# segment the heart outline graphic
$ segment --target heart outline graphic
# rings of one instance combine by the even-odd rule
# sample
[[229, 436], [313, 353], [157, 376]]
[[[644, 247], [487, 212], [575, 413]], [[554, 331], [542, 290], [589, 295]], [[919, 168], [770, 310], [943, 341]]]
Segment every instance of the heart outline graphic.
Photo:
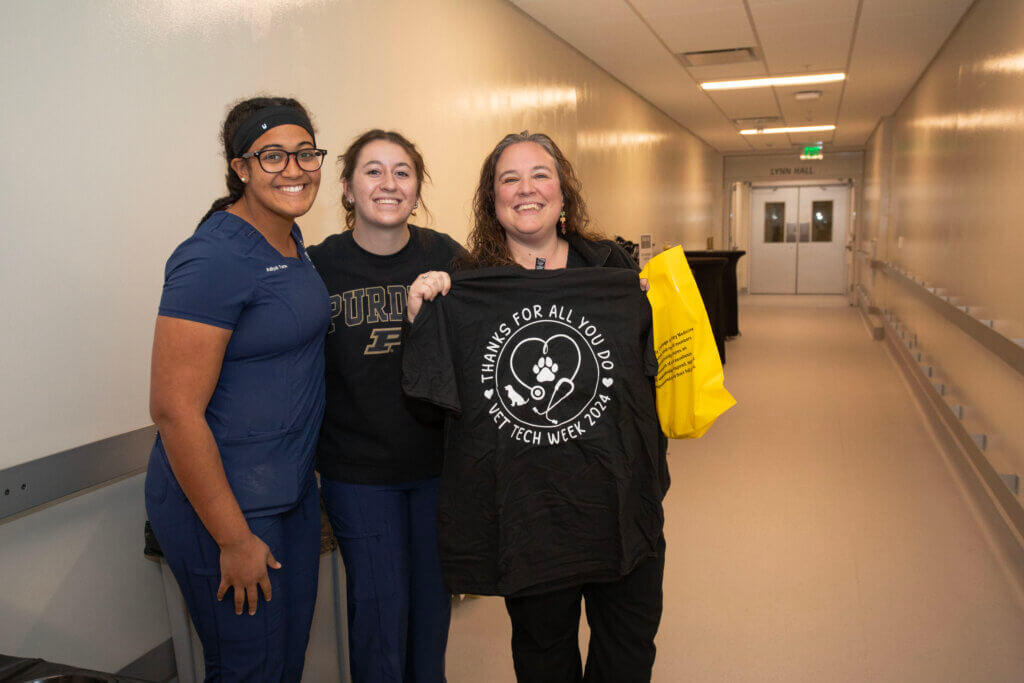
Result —
[[[600, 389], [601, 368], [595, 350], [578, 329], [562, 320], [540, 319], [522, 325], [502, 344], [495, 360], [496, 384], [494, 388], [495, 397], [509, 418], [525, 426], [542, 429], [556, 427], [577, 419], [595, 399]], [[557, 382], [536, 383], [541, 395], [531, 392], [531, 385], [520, 381], [524, 377], [531, 381], [535, 377], [528, 372], [534, 365], [535, 356], [522, 352], [535, 345], [539, 357], [543, 351], [543, 344], [546, 340], [555, 345], [550, 357], [556, 358], [562, 372], [575, 369], [574, 385], [570, 389], [562, 376], [562, 386]], [[570, 406], [569, 413], [556, 415], [547, 414], [543, 404], [552, 392], [559, 403], [557, 409], [552, 401], [552, 409], [565, 411], [565, 406]], [[508, 382], [520, 388], [522, 394], [518, 403], [510, 396], [511, 405], [506, 401], [505, 394], [510, 387], [501, 390], [501, 385]], [[556, 346], [573, 342], [580, 357], [580, 365], [574, 369], [571, 357], [572, 350], [559, 350]], [[519, 351], [515, 357], [517, 373], [512, 372], [511, 353], [517, 346]], [[553, 340], [557, 328], [569, 340]], [[525, 341], [532, 331], [532, 340], [528, 346], [519, 347], [517, 342]], [[563, 389], [567, 389], [564, 399], [559, 396]], [[586, 386], [580, 386], [581, 380]]]
[[[571, 395], [575, 389], [575, 380], [582, 366], [582, 354], [578, 342], [566, 333], [558, 332], [544, 339], [537, 337], [528, 337], [519, 341], [511, 351], [509, 357], [509, 368], [514, 379], [529, 390], [531, 398], [538, 400], [543, 400], [545, 394], [543, 386], [526, 383], [518, 374], [516, 370], [516, 364], [517, 354], [523, 346], [529, 343], [540, 343], [542, 355], [548, 355], [550, 344], [557, 339], [564, 339], [568, 341], [575, 351], [575, 367], [570, 377], [559, 378], [552, 390], [546, 409], [540, 410], [534, 407], [535, 412], [557, 425], [557, 421], [549, 417], [550, 412], [559, 404]], [[566, 391], [561, 390], [568, 387]]]

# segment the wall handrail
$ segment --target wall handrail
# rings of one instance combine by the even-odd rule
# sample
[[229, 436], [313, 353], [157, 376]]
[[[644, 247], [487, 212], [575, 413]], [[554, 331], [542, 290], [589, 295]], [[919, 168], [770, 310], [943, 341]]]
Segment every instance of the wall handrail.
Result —
[[944, 296], [937, 293], [920, 281], [891, 263], [872, 259], [871, 266], [904, 286], [935, 311], [954, 324], [1020, 374], [1024, 376], [1024, 346], [1001, 333], [992, 326], [973, 316]]
[[[885, 340], [894, 354], [897, 364], [910, 382], [911, 391], [916, 394], [926, 408], [925, 415], [935, 428], [935, 433], [944, 444], [950, 454], [960, 454], [950, 460], [956, 465], [968, 482], [975, 482], [977, 486], [969, 486], [970, 491], [978, 496], [976, 500], [983, 514], [993, 522], [1002, 521], [1010, 534], [998, 534], [997, 539], [1017, 569], [1024, 570], [1024, 508], [983, 453], [985, 435], [971, 435], [964, 424], [962, 408], [958, 411], [944, 400], [945, 390], [935, 384], [932, 365], [922, 365], [922, 355], [917, 350], [916, 335], [909, 335], [893, 313], [888, 313], [882, 321], [886, 328]], [[982, 436], [981, 443], [974, 436]]]
[[156, 431], [155, 425], [151, 425], [105, 439], [66, 450], [25, 463], [0, 470], [0, 523], [33, 509], [97, 486], [112, 483], [125, 477], [145, 472]]

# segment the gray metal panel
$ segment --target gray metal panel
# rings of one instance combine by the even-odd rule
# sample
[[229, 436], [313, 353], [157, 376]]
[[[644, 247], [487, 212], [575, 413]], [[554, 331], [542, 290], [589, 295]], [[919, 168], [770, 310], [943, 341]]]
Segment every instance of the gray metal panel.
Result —
[[117, 672], [119, 676], [125, 676], [156, 683], [164, 683], [175, 678], [177, 674], [174, 655], [174, 648], [172, 639], [168, 639]]
[[155, 425], [151, 425], [136, 430], [64, 451], [0, 471], [0, 521], [39, 506], [122, 477], [140, 473], [145, 470], [156, 431]]

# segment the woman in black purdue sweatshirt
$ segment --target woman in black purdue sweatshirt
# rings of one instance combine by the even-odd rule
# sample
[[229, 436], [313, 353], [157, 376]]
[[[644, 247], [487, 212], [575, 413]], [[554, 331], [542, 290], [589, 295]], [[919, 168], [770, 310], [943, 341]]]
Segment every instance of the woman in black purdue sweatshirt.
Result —
[[409, 284], [423, 271], [444, 271], [464, 249], [447, 235], [409, 224], [409, 218], [422, 201], [421, 188], [427, 175], [421, 154], [411, 142], [397, 132], [371, 130], [357, 137], [340, 158], [347, 230], [308, 250], [329, 291], [333, 316], [326, 343], [327, 406], [317, 453], [324, 500], [346, 566], [350, 663], [354, 683], [415, 681], [442, 683], [451, 599], [441, 580], [437, 546], [436, 509], [442, 454], [442, 423], [438, 413], [404, 397], [400, 384], [400, 344]]

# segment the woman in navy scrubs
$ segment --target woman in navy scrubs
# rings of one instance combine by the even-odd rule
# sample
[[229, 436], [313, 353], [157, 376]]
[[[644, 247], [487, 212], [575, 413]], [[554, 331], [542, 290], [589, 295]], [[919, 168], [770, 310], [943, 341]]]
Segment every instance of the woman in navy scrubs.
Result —
[[221, 133], [227, 160], [227, 196], [216, 201], [193, 234], [176, 249], [167, 263], [152, 356], [151, 413], [158, 430], [146, 478], [146, 510], [168, 563], [179, 584], [204, 649], [207, 681], [300, 681], [314, 606], [319, 562], [320, 525], [318, 495], [314, 474], [314, 453], [324, 407], [324, 340], [331, 314], [326, 289], [308, 257], [295, 218], [307, 213], [316, 197], [325, 150], [317, 149], [308, 113], [295, 99], [258, 97], [240, 102], [230, 110]]

